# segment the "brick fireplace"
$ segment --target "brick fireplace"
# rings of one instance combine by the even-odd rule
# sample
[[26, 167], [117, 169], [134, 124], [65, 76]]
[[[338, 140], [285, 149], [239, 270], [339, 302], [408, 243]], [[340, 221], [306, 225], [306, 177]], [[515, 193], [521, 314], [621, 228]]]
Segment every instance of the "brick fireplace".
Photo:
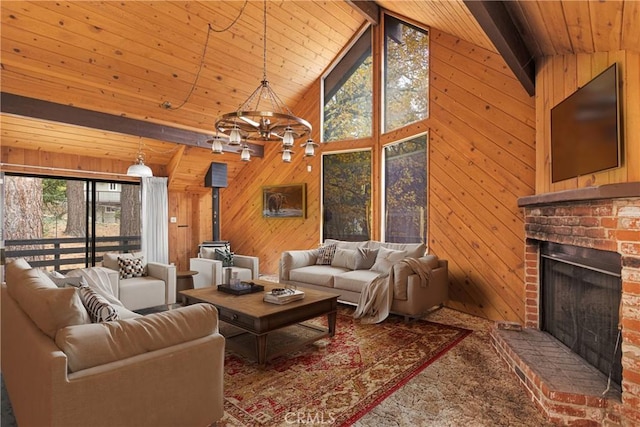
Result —
[[[591, 426], [635, 426], [640, 425], [640, 183], [624, 183], [524, 197], [519, 200], [519, 206], [524, 209], [526, 241], [525, 246], [525, 315], [523, 331], [511, 331], [495, 328], [492, 332], [492, 343], [498, 353], [520, 380], [535, 403], [554, 423], [566, 425]], [[621, 328], [622, 370], [621, 389], [615, 389], [603, 374], [587, 364], [548, 334], [541, 331], [540, 304], [540, 249], [543, 241], [620, 253], [622, 290], [619, 315]]]

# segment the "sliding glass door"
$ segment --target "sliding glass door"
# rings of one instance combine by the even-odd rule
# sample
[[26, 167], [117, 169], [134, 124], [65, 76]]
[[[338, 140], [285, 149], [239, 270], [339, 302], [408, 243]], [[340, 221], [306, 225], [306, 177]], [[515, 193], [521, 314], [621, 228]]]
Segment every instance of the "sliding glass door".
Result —
[[22, 257], [34, 265], [63, 271], [95, 265], [101, 261], [104, 253], [111, 251], [126, 252], [139, 249], [141, 229], [140, 216], [140, 186], [136, 184], [94, 180], [5, 174], [3, 182], [3, 236], [7, 259]]

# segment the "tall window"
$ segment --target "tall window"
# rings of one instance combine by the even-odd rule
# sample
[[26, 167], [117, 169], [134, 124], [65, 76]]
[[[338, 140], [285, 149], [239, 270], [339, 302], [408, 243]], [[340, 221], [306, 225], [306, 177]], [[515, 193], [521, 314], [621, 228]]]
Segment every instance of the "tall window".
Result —
[[56, 270], [67, 270], [95, 265], [105, 252], [138, 250], [140, 246], [141, 223], [140, 218], [140, 186], [136, 184], [118, 184], [119, 191], [112, 191], [114, 183], [94, 180], [64, 179], [6, 174], [3, 183], [4, 202], [3, 209], [3, 229], [7, 258], [25, 257], [32, 266], [49, 267]]
[[384, 62], [384, 123], [383, 132], [387, 132], [428, 117], [429, 52], [429, 40], [427, 31], [413, 26], [388, 15], [385, 15], [384, 22]]
[[427, 224], [427, 166], [426, 135], [417, 137], [384, 147], [384, 223], [385, 241], [389, 242], [404, 243], [426, 242]]
[[371, 150], [328, 154], [323, 154], [322, 160], [323, 184], [323, 240], [328, 238], [351, 241], [369, 240], [370, 236], [371, 204]]
[[372, 41], [371, 27], [369, 27], [359, 38], [346, 54], [327, 76], [323, 80], [324, 87], [323, 98], [323, 142], [342, 140], [364, 138], [372, 135], [372, 102], [373, 96], [372, 73], [372, 56], [371, 51]]

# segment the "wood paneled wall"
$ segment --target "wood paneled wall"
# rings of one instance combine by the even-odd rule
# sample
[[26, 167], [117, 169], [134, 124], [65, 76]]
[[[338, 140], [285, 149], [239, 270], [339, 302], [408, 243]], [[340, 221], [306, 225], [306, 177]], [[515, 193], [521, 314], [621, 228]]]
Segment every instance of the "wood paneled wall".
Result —
[[[419, 133], [429, 129], [429, 251], [449, 261], [451, 289], [449, 307], [492, 319], [522, 320], [524, 307], [523, 274], [524, 240], [523, 217], [517, 206], [517, 198], [535, 193], [535, 102], [525, 92], [499, 55], [436, 30], [431, 29], [431, 53], [430, 118], [409, 128], [409, 132]], [[262, 274], [276, 274], [282, 250], [314, 248], [320, 243], [320, 155], [308, 161], [298, 153], [291, 164], [282, 164], [277, 146], [267, 147], [264, 160], [249, 163], [246, 167], [222, 194], [222, 237], [231, 241], [234, 252], [260, 256]], [[261, 217], [261, 186], [267, 184], [307, 182], [307, 219], [274, 219]], [[315, 123], [319, 122], [319, 81], [296, 111]], [[379, 141], [363, 141], [353, 144], [328, 145], [320, 148], [334, 150], [370, 146], [376, 150], [394, 138], [384, 134]], [[409, 136], [405, 130], [396, 136]], [[313, 168], [307, 173], [307, 164]]]
[[[538, 142], [536, 168], [536, 193], [538, 194], [605, 184], [640, 181], [640, 53], [629, 51], [614, 51], [591, 54], [565, 55], [543, 58], [539, 61], [536, 82], [537, 93], [536, 100], [536, 113], [537, 125], [536, 138]], [[623, 147], [623, 165], [619, 168], [587, 175], [555, 183], [551, 183], [550, 128], [550, 112], [552, 108], [614, 63], [618, 63], [619, 68]]]
[[449, 260], [450, 300], [447, 306], [487, 318], [522, 321], [524, 313], [523, 261], [524, 253], [524, 233], [522, 213], [517, 205], [517, 198], [534, 193], [535, 177], [535, 100], [528, 96], [499, 55], [470, 44], [439, 31], [431, 30], [431, 43], [430, 129], [429, 190], [429, 251]]

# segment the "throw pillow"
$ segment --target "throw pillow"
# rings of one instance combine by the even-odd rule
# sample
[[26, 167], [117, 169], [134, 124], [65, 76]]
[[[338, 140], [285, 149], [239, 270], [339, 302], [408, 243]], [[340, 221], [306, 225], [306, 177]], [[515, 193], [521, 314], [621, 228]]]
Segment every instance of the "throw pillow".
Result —
[[370, 269], [370, 270], [385, 274], [388, 273], [393, 264], [398, 261], [405, 257], [406, 253], [405, 251], [399, 251], [391, 250], [383, 247], [379, 247], [375, 263]]
[[218, 248], [215, 249], [215, 259], [222, 261], [223, 265], [223, 267], [233, 267], [234, 263], [234, 253], [230, 251], [229, 247], [225, 247], [224, 249]]
[[118, 312], [106, 299], [87, 286], [83, 286], [76, 289], [80, 297], [80, 298], [93, 323], [118, 320]]
[[86, 323], [89, 319], [87, 314], [74, 289], [70, 288], [58, 288], [49, 278], [48, 274], [42, 270], [35, 268], [23, 272], [17, 282], [7, 282], [8, 292], [20, 307], [42, 331], [50, 337], [54, 337], [58, 329], [68, 326]]
[[336, 244], [329, 244], [331, 245], [321, 246], [318, 250], [318, 254], [316, 264], [319, 265], [331, 265], [334, 257], [335, 253], [337, 247]]
[[126, 258], [118, 257], [119, 273], [120, 279], [126, 279], [136, 277], [140, 277], [144, 276], [144, 266], [142, 262], [142, 258]]
[[330, 266], [336, 267], [347, 268], [351, 270], [355, 270], [355, 265], [356, 251], [348, 249], [336, 248], [334, 256]]
[[58, 287], [63, 288], [69, 286], [75, 287], [79, 287], [86, 283], [82, 277], [68, 277], [56, 271], [53, 271], [48, 274], [50, 278]]
[[371, 269], [375, 262], [378, 253], [378, 249], [358, 248], [355, 254], [355, 261], [354, 270], [366, 270]]

